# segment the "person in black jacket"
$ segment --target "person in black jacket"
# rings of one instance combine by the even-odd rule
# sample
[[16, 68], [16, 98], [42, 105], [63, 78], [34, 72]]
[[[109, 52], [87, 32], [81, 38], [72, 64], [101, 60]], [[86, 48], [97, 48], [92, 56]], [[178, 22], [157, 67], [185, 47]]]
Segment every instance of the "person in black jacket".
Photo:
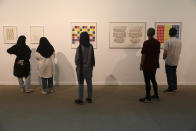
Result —
[[[160, 42], [154, 38], [155, 33], [155, 29], [153, 28], [149, 28], [147, 32], [148, 38], [148, 40], [144, 41], [143, 47], [141, 52], [142, 54], [140, 68], [143, 72], [145, 82], [146, 90], [146, 96], [142, 98], [139, 99], [139, 101], [144, 102], [151, 102], [151, 98], [158, 100], [159, 100], [158, 90], [158, 86], [156, 80], [156, 74], [157, 68], [159, 68], [160, 67], [159, 62], [160, 46]], [[152, 97], [150, 92], [151, 88], [151, 81], [153, 86], [154, 91], [154, 95]]]
[[78, 48], [77, 49], [75, 59], [76, 69], [78, 81], [79, 87], [79, 98], [75, 100], [75, 103], [78, 104], [82, 104], [83, 102], [83, 95], [84, 81], [86, 78], [88, 93], [88, 98], [87, 96], [86, 100], [88, 103], [92, 103], [92, 76], [93, 68], [95, 65], [94, 50], [92, 45], [90, 44], [89, 35], [87, 32], [82, 32], [80, 36], [80, 43]]
[[[26, 37], [22, 35], [22, 36], [19, 37], [17, 43], [7, 50], [8, 53], [16, 55], [16, 57], [14, 65], [14, 71], [13, 73], [18, 79], [19, 84], [22, 92], [24, 92], [28, 93], [32, 91], [30, 88], [30, 81], [31, 83], [30, 74], [30, 64], [29, 60], [31, 56], [31, 52], [30, 48], [26, 45]], [[25, 78], [25, 85], [23, 79], [23, 78]]]

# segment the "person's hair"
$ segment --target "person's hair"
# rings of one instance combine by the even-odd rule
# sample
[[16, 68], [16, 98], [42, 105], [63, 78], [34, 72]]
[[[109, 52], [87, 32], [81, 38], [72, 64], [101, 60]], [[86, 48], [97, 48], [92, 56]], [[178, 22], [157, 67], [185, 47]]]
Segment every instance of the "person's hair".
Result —
[[148, 37], [153, 37], [155, 34], [155, 29], [153, 28], [149, 28], [147, 32]]
[[175, 37], [177, 33], [177, 30], [175, 28], [171, 28], [169, 31], [170, 38], [171, 37]]

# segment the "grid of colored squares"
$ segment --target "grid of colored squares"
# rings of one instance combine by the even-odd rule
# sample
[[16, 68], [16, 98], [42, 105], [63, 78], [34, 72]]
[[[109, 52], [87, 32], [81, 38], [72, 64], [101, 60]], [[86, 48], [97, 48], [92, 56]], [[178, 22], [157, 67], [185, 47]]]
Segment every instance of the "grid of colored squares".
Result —
[[90, 39], [90, 41], [91, 45], [94, 41], [95, 43], [96, 31], [96, 27], [94, 26], [72, 26], [72, 44], [78, 44], [78, 43], [80, 39], [80, 34], [83, 32], [88, 32]]
[[169, 31], [172, 27], [176, 29], [177, 31], [177, 33], [176, 38], [179, 39], [180, 35], [180, 25], [157, 25], [157, 31], [156, 29], [157, 33], [156, 31], [157, 35], [156, 33], [157, 39], [157, 41], [158, 39], [160, 43], [165, 43], [165, 40], [166, 42], [169, 38], [170, 40]]

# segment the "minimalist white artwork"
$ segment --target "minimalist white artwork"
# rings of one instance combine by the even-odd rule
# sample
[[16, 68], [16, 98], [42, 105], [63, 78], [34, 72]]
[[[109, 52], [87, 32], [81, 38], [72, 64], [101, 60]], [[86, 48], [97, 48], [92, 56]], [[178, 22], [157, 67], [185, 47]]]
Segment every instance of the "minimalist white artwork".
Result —
[[142, 48], [142, 45], [145, 40], [146, 34], [145, 36], [146, 28], [146, 23], [142, 22], [111, 22], [110, 25], [110, 48]]
[[10, 44], [15, 43], [16, 43], [18, 38], [17, 33], [17, 27], [15, 26], [5, 26], [3, 27], [4, 39], [4, 43]]
[[72, 22], [71, 25], [71, 33], [72, 31], [71, 35], [72, 33], [71, 38], [72, 43], [71, 46], [73, 48], [77, 48], [79, 44], [80, 36], [81, 33], [83, 32], [87, 32], [89, 35], [90, 42], [93, 46], [95, 48], [97, 47], [96, 42], [97, 44], [97, 34], [96, 30], [97, 26], [96, 27], [96, 22]]
[[42, 26], [31, 26], [30, 29], [30, 42], [33, 44], [38, 44], [40, 40], [40, 38], [44, 36], [44, 27]]

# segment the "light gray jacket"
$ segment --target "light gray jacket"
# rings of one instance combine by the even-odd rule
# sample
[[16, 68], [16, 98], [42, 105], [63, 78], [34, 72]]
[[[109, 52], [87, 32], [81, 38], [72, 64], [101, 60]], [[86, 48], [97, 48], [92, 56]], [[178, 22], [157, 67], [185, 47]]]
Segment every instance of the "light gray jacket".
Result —
[[37, 70], [38, 74], [41, 78], [52, 78], [50, 77], [54, 76], [55, 72], [55, 54], [52, 54], [49, 58], [45, 58], [38, 52], [36, 52], [35, 57], [38, 62], [37, 66]]

